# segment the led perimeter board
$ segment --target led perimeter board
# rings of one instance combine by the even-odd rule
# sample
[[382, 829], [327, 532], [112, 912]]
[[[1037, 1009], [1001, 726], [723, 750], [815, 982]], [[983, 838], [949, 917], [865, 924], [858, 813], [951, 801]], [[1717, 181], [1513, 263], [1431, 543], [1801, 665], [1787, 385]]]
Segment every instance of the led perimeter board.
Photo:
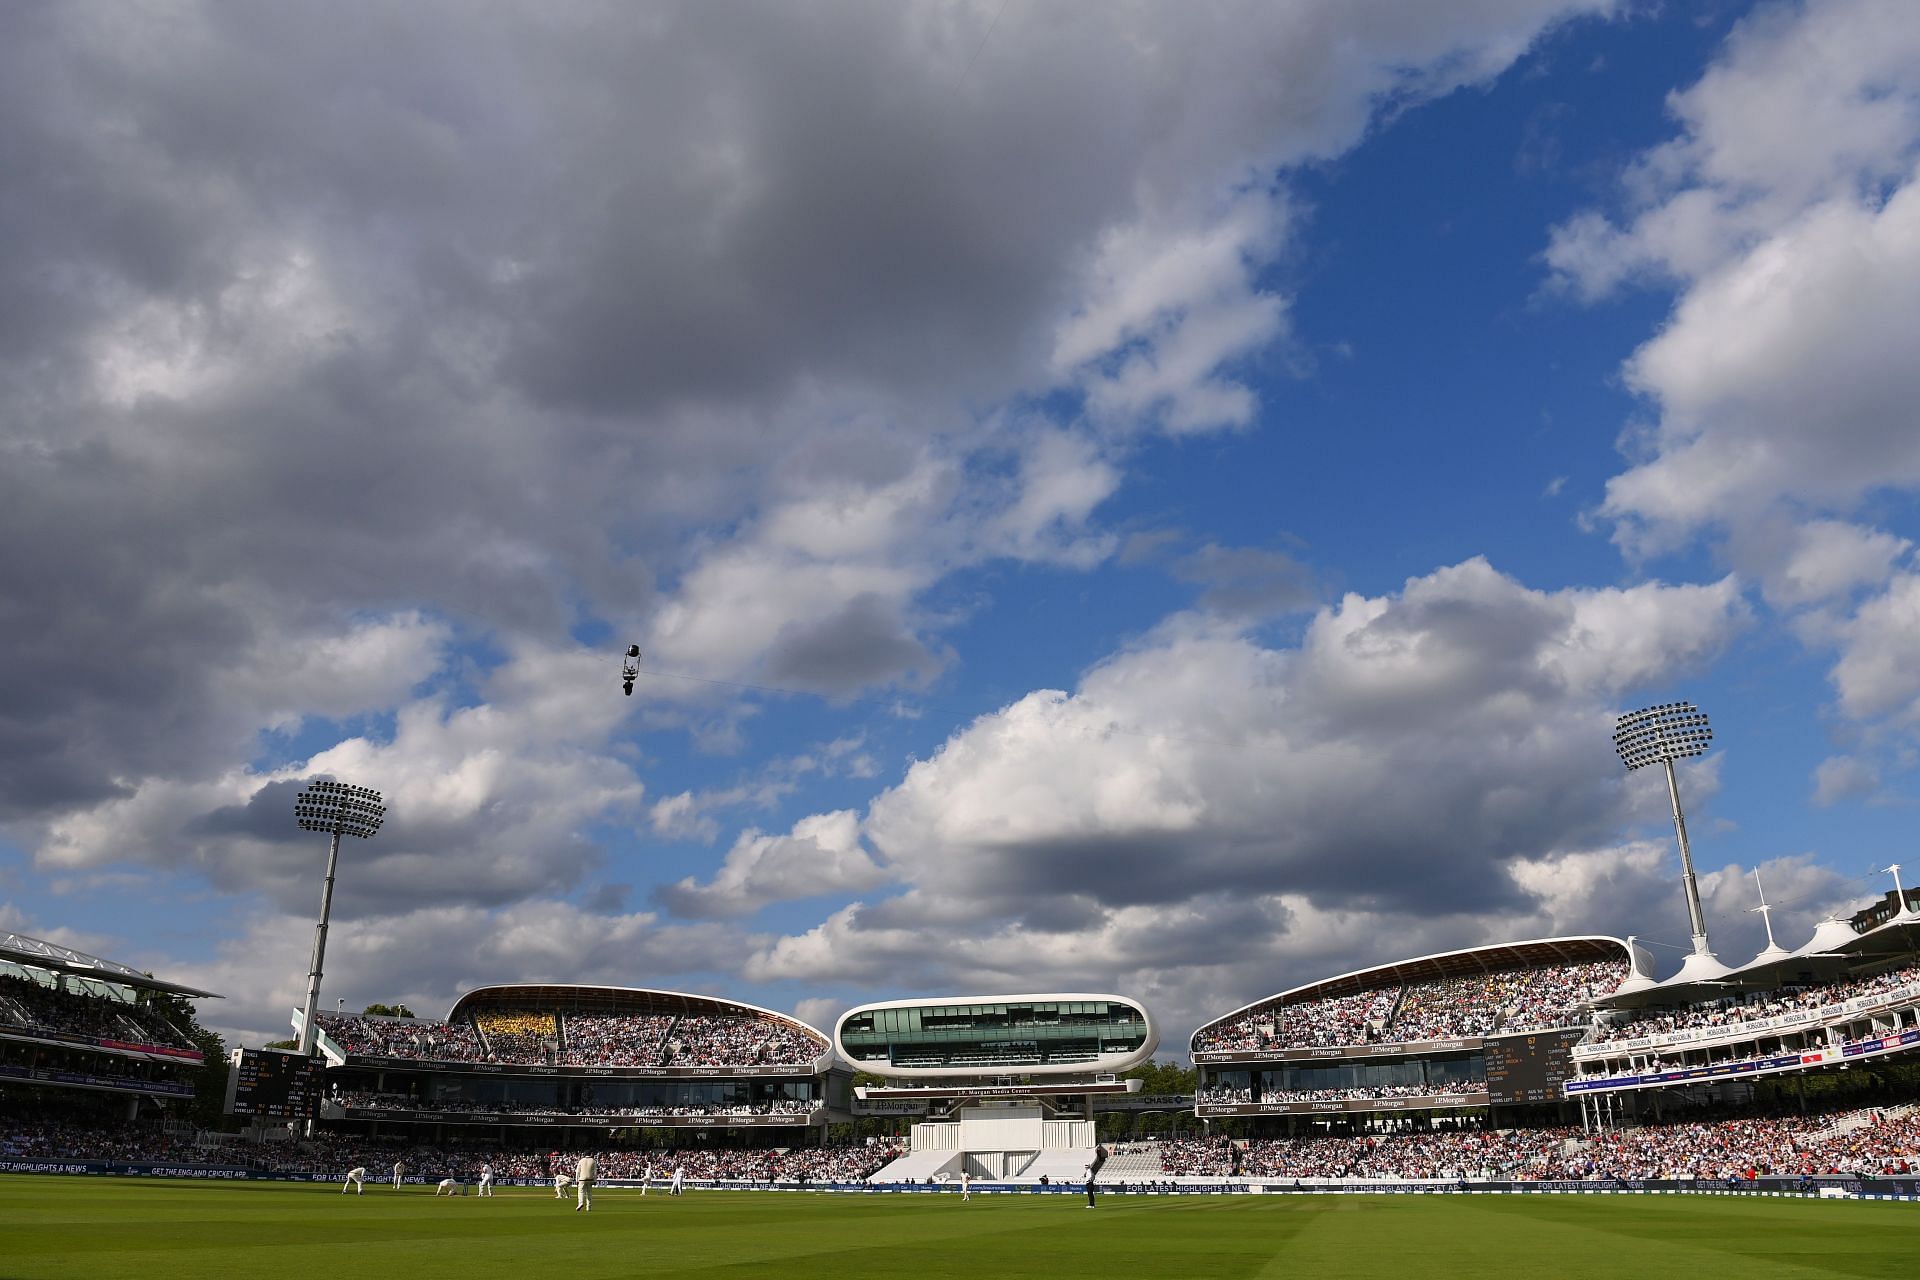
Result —
[[1586, 1034], [1582, 1028], [1564, 1028], [1486, 1039], [1483, 1049], [1489, 1100], [1494, 1106], [1559, 1102], [1562, 1098], [1562, 1082], [1574, 1073], [1570, 1049]]
[[241, 1049], [235, 1052], [229, 1073], [226, 1111], [231, 1114], [274, 1119], [315, 1119], [323, 1090], [323, 1061], [281, 1051]]

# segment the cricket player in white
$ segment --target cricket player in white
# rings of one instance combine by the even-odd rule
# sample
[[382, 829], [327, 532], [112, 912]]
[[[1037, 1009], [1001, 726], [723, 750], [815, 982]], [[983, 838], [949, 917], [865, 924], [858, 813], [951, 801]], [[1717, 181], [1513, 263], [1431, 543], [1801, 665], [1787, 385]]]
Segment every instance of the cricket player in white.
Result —
[[478, 1181], [477, 1194], [484, 1197], [493, 1197], [494, 1172], [490, 1163], [483, 1164]]
[[684, 1166], [678, 1164], [673, 1171], [669, 1193], [676, 1196], [684, 1194], [685, 1180]]
[[456, 1181], [452, 1178], [447, 1178], [440, 1181], [435, 1192], [436, 1197], [444, 1193], [451, 1197], [458, 1194]]
[[970, 1199], [970, 1172], [963, 1170], [961, 1177], [961, 1193], [960, 1200], [965, 1201]]
[[564, 1199], [564, 1190], [572, 1181], [566, 1173], [556, 1173], [554, 1176], [555, 1200]]
[[650, 1188], [653, 1176], [653, 1166], [649, 1163], [645, 1168], [642, 1185], [641, 1194], [644, 1198]]
[[593, 1154], [584, 1155], [578, 1160], [575, 1173], [578, 1195], [576, 1211], [590, 1211], [592, 1207], [592, 1188], [597, 1176], [597, 1162]]
[[402, 1162], [396, 1161], [393, 1167], [393, 1189], [401, 1189], [404, 1166]]
[[343, 1185], [342, 1191], [343, 1195], [349, 1187], [355, 1188], [355, 1194], [364, 1194], [364, 1183], [367, 1171], [365, 1167], [355, 1167], [347, 1172], [346, 1181]]

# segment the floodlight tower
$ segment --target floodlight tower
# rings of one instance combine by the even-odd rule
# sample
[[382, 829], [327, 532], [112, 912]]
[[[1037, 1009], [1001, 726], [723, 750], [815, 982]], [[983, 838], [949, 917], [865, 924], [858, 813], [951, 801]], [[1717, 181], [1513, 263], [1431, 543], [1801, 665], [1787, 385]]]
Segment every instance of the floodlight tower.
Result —
[[1674, 702], [1650, 707], [1619, 717], [1613, 737], [1616, 751], [1629, 772], [1656, 762], [1664, 766], [1682, 863], [1684, 886], [1692, 933], [1693, 957], [1683, 966], [1682, 975], [1704, 974], [1709, 970], [1725, 971], [1713, 958], [1694, 871], [1674, 765], [1678, 759], [1702, 755], [1707, 751], [1713, 738], [1707, 715], [1689, 702]]
[[385, 809], [380, 791], [331, 781], [312, 782], [296, 799], [295, 812], [300, 829], [331, 834], [320, 912], [316, 930], [298, 1050], [302, 1056], [312, 1056], [317, 1038], [316, 1017], [331, 902], [341, 838], [344, 834], [370, 840], [382, 824]]

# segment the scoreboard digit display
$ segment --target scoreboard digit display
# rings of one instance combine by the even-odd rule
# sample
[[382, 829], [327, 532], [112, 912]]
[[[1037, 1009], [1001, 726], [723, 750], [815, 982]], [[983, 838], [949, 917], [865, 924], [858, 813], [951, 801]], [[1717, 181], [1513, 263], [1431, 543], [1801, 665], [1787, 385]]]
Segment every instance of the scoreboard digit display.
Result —
[[1561, 1084], [1573, 1071], [1570, 1049], [1584, 1036], [1584, 1028], [1564, 1028], [1486, 1039], [1483, 1050], [1490, 1104], [1509, 1105], [1561, 1101]]
[[323, 1065], [321, 1060], [281, 1051], [243, 1049], [236, 1051], [229, 1075], [227, 1110], [230, 1114], [276, 1119], [315, 1119], [323, 1089]]

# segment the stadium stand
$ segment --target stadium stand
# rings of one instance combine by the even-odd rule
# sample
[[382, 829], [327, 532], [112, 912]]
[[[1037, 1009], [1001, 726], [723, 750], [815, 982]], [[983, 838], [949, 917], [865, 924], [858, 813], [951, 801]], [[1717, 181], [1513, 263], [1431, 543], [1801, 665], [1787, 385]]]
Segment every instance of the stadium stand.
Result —
[[551, 1064], [559, 1053], [559, 1030], [557, 1015], [549, 1010], [517, 1009], [484, 1009], [474, 1012], [474, 1026], [487, 1048], [489, 1061], [534, 1064]]
[[1806, 982], [1705, 1000], [1682, 1008], [1662, 1007], [1625, 1012], [1597, 1025], [1587, 1041], [1595, 1044], [1660, 1035], [1667, 1032], [1720, 1028], [1739, 1030], [1745, 1023], [1774, 1018], [1800, 1010], [1811, 1011], [1868, 995], [1895, 992], [1920, 982], [1920, 963], [1909, 963], [1869, 976], [1836, 975], [1826, 981]]
[[1584, 1024], [1587, 1004], [1613, 992], [1628, 974], [1628, 962], [1624, 958], [1571, 963], [1517, 964], [1412, 982], [1395, 982], [1389, 970], [1381, 970], [1378, 983], [1366, 989], [1293, 1001], [1282, 996], [1253, 1007], [1234, 1018], [1202, 1028], [1192, 1041], [1195, 1052], [1289, 1049], [1443, 1040]]
[[21, 975], [0, 974], [0, 1027], [28, 1033], [70, 1037], [102, 1044], [146, 1045], [184, 1050], [194, 1049], [192, 1041], [156, 1011], [103, 994], [80, 994], [47, 986]]
[[748, 1015], [682, 1016], [666, 1034], [665, 1065], [714, 1066], [747, 1065], [802, 1065], [813, 1062], [827, 1049], [824, 1040], [793, 1025], [770, 1018]]
[[487, 1050], [470, 1024], [424, 1019], [406, 1019], [321, 1013], [316, 1016], [316, 1022], [347, 1054], [427, 1061], [478, 1062], [487, 1060]]
[[666, 1046], [666, 1038], [675, 1021], [674, 1016], [663, 1014], [617, 1014], [593, 1012], [568, 1012], [562, 1016], [562, 1037], [561, 1064], [589, 1066], [619, 1064], [653, 1065], [660, 1062]]

